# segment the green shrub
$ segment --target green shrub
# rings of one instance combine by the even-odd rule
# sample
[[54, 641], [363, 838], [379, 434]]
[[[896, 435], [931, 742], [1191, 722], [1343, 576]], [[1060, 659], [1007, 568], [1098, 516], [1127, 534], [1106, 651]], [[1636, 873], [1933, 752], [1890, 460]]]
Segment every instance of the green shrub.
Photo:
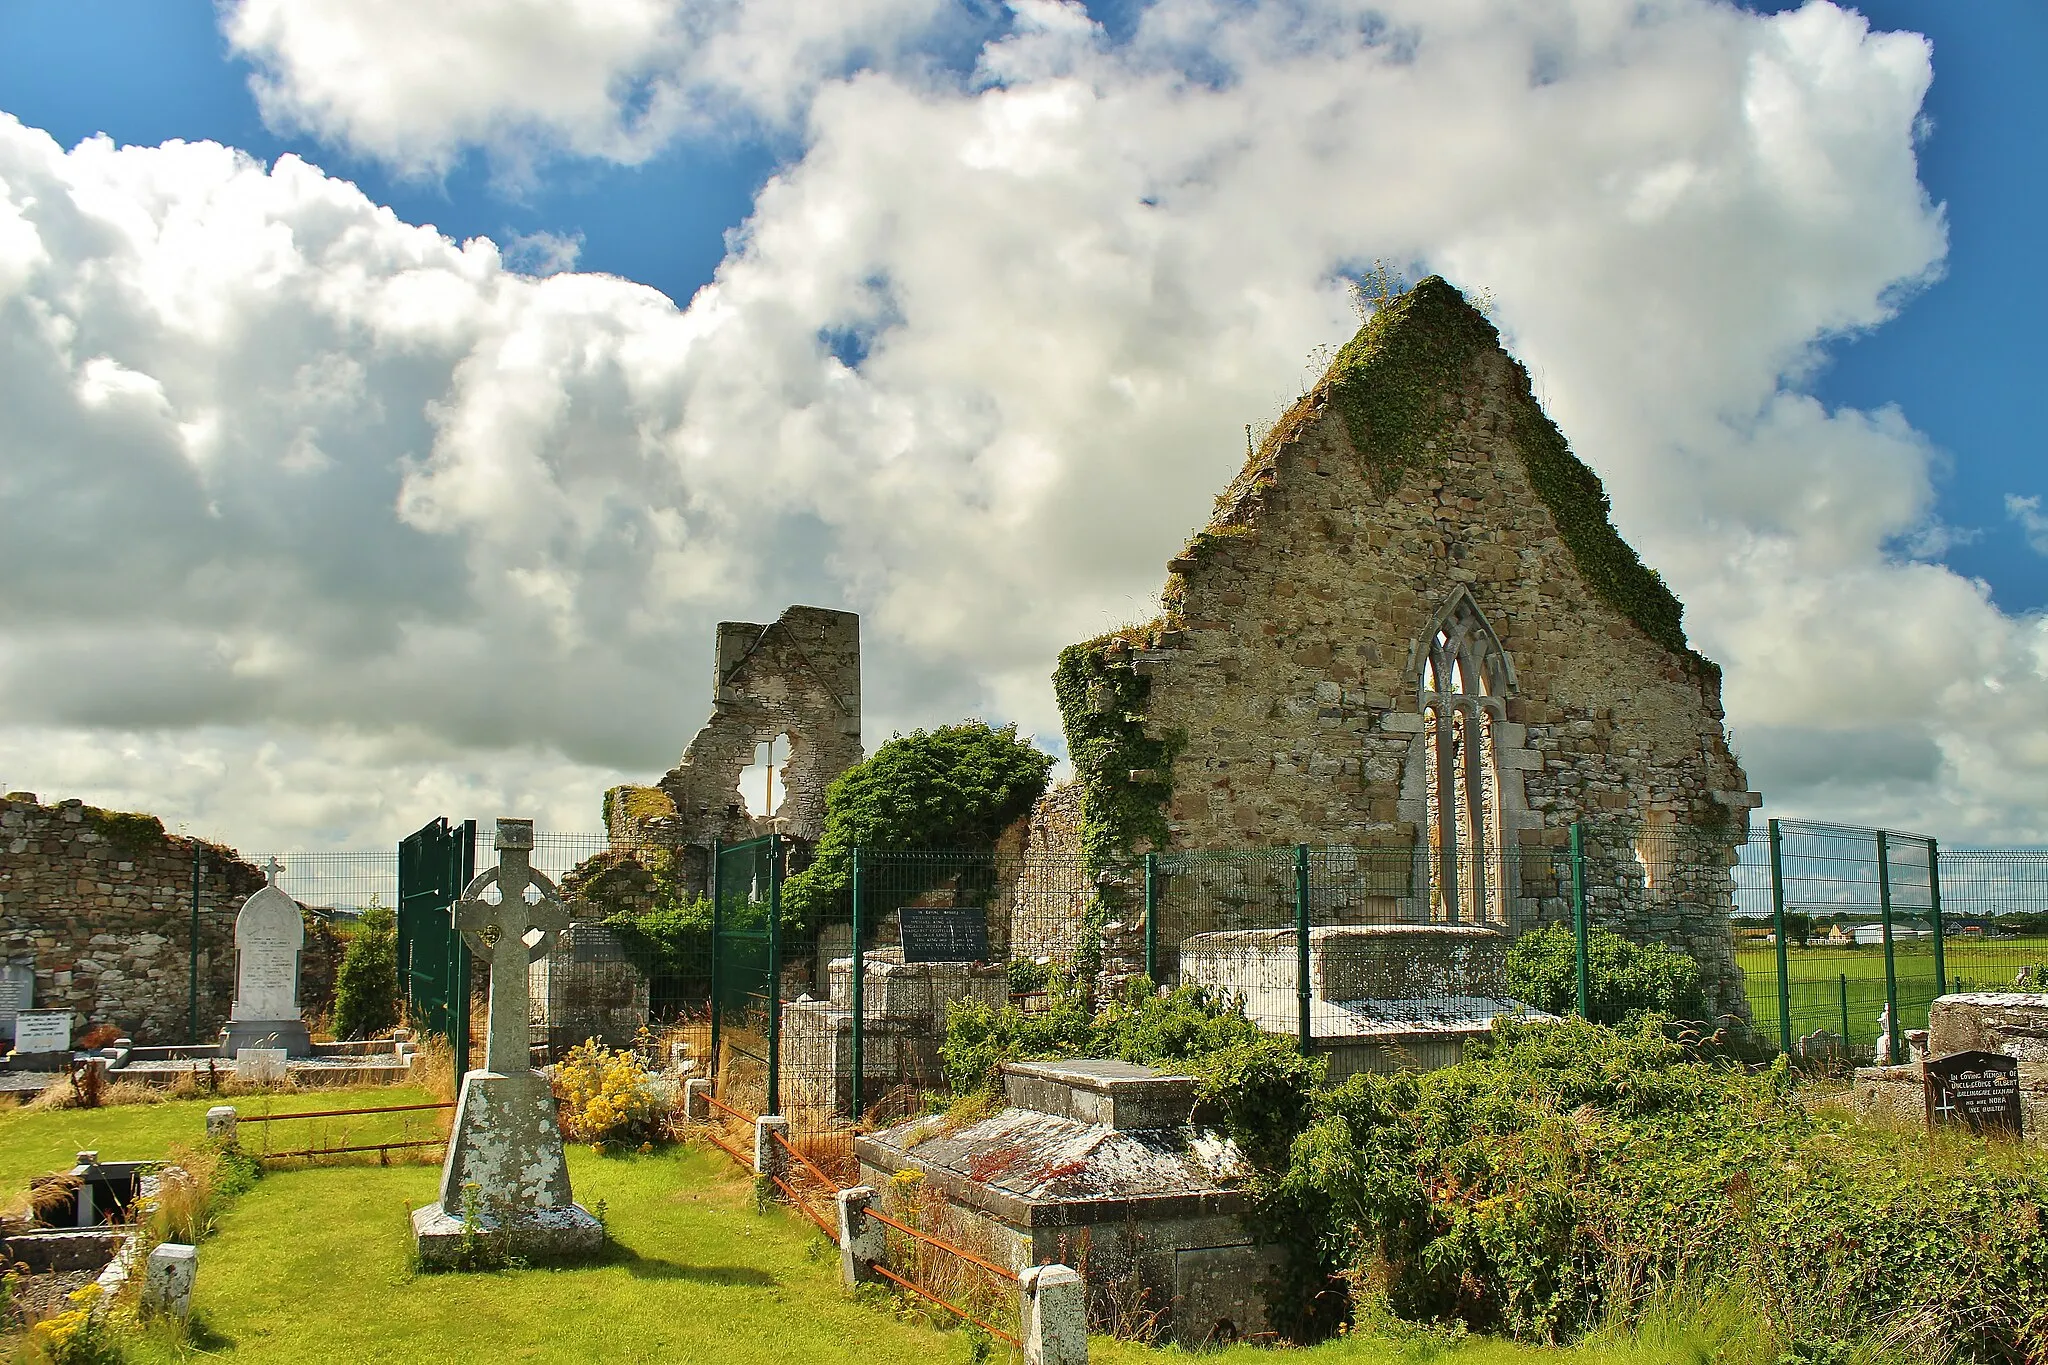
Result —
[[[1649, 1013], [1687, 1020], [1704, 1020], [1709, 1009], [1697, 962], [1688, 955], [1657, 944], [1639, 945], [1609, 930], [1595, 926], [1588, 929], [1589, 1017], [1596, 1022], [1619, 1027]], [[1574, 935], [1570, 926], [1559, 922], [1522, 934], [1508, 951], [1506, 971], [1511, 996], [1553, 1014], [1570, 1014], [1576, 1011], [1577, 975]]]
[[398, 990], [395, 921], [392, 911], [372, 898], [350, 936], [336, 978], [334, 1005], [334, 1032], [340, 1038], [372, 1036], [398, 1024]]
[[991, 848], [1001, 831], [1027, 813], [1044, 790], [1055, 759], [1020, 738], [1014, 725], [997, 728], [972, 721], [891, 738], [865, 761], [841, 774], [828, 788], [826, 822], [811, 865], [790, 878], [782, 890], [783, 920], [791, 927], [812, 927], [840, 906], [850, 887], [853, 849], [884, 850], [934, 849], [971, 851]]
[[1987, 1361], [2036, 1360], [2047, 1346], [2048, 1157], [1962, 1139], [1929, 1147], [1924, 1133], [1880, 1128], [1797, 1101], [1784, 1064], [1753, 1072], [1704, 1057], [1670, 1040], [1658, 1019], [1618, 1032], [1583, 1021], [1502, 1022], [1459, 1066], [1417, 1076], [1357, 1075], [1323, 1094], [1284, 1171], [1268, 1181], [1264, 1218], [1289, 1250], [1281, 1328], [1301, 1337], [1332, 1328], [1327, 1289], [1341, 1280], [1382, 1287], [1388, 1304], [1407, 1319], [1453, 1321], [1537, 1341], [1559, 1340], [1629, 1311], [1673, 1283], [1743, 1292], [1802, 1359], [1827, 1358], [1848, 1343], [1888, 1340], [1915, 1352]]
[[706, 896], [689, 899], [664, 896], [654, 908], [635, 912], [615, 912], [601, 922], [614, 929], [631, 951], [636, 963], [644, 963], [650, 974], [707, 976], [711, 950], [712, 904]]

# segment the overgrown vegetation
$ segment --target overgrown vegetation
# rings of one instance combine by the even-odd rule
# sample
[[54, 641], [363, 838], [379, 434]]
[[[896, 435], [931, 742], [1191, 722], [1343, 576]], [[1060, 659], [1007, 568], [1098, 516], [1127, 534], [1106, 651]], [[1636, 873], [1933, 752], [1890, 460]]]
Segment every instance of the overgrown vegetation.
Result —
[[1328, 395], [1358, 453], [1370, 453], [1382, 492], [1393, 492], [1413, 472], [1442, 462], [1441, 442], [1460, 416], [1455, 399], [1468, 381], [1475, 356], [1498, 343], [1498, 332], [1443, 279], [1431, 275], [1409, 290], [1385, 300], [1337, 355], [1327, 373]]
[[1690, 649], [1682, 624], [1682, 605], [1654, 569], [1650, 568], [1612, 526], [1610, 501], [1597, 474], [1574, 455], [1561, 431], [1526, 391], [1523, 402], [1514, 405], [1515, 436], [1533, 487], [1548, 508], [1567, 548], [1594, 594], [1641, 627], [1656, 642], [1709, 671], [1717, 667]]
[[85, 805], [81, 811], [82, 818], [118, 853], [132, 856], [166, 841], [166, 832], [159, 818], [149, 814], [112, 811]]
[[1082, 798], [1082, 846], [1085, 868], [1091, 875], [1110, 870], [1127, 870], [1141, 844], [1162, 848], [1167, 842], [1166, 806], [1173, 794], [1172, 765], [1186, 738], [1182, 734], [1148, 737], [1144, 726], [1151, 679], [1137, 671], [1128, 652], [1156, 644], [1157, 626], [1073, 645], [1062, 651], [1052, 680]]
[[1191, 988], [1155, 997], [1142, 984], [1091, 1017], [1077, 988], [1055, 975], [1044, 1014], [967, 1004], [951, 1011], [944, 1053], [950, 1083], [976, 1104], [1005, 1059], [1089, 1055], [1166, 1065], [1203, 1078], [1198, 1119], [1232, 1135], [1256, 1167], [1257, 1228], [1284, 1251], [1267, 1296], [1273, 1326], [1297, 1342], [1397, 1320], [1545, 1343], [1628, 1329], [1684, 1291], [1692, 1302], [1735, 1303], [1761, 1319], [1753, 1335], [1786, 1362], [1875, 1360], [1896, 1346], [1915, 1356], [2022, 1363], [2048, 1352], [2048, 1154], [2024, 1150], [1884, 1128], [1797, 1098], [1786, 1066], [1751, 1069], [1677, 1036], [1677, 1026], [1628, 1002], [1687, 989], [1650, 969], [1655, 988], [1607, 987], [1599, 997], [1633, 1021], [1620, 1031], [1584, 1020], [1502, 1021], [1455, 1066], [1426, 1074], [1356, 1075], [1331, 1088], [1287, 1040], [1263, 1034], [1228, 1005]]
[[828, 788], [825, 826], [811, 865], [790, 878], [781, 891], [785, 926], [810, 927], [841, 907], [850, 888], [853, 848], [877, 851], [923, 849], [972, 851], [991, 848], [1002, 831], [1026, 813], [1045, 790], [1054, 759], [1019, 736], [1015, 725], [994, 728], [976, 720], [893, 737], [866, 760], [841, 774]]
[[594, 1038], [571, 1048], [555, 1069], [552, 1086], [560, 1102], [558, 1121], [564, 1137], [602, 1149], [640, 1147], [660, 1136], [662, 1115], [651, 1088], [651, 1077], [632, 1050], [611, 1050]]
[[[1626, 1027], [1647, 1014], [1692, 1021], [1705, 1020], [1709, 1007], [1697, 962], [1690, 955], [1659, 944], [1639, 945], [1603, 927], [1588, 926], [1588, 1017], [1600, 1024]], [[1576, 949], [1571, 925], [1559, 923], [1526, 932], [1515, 940], [1507, 955], [1506, 973], [1509, 996], [1559, 1016], [1574, 1012], [1577, 1001]]]
[[333, 1029], [340, 1038], [367, 1038], [396, 1026], [399, 1015], [395, 920], [394, 913], [373, 897], [350, 935], [335, 979]]
[[[1743, 1291], [1804, 1360], [1843, 1359], [1869, 1342], [1891, 1342], [1914, 1354], [1991, 1361], [2028, 1361], [2047, 1348], [2048, 1160], [1964, 1138], [1930, 1147], [1923, 1132], [1889, 1130], [1795, 1100], [1788, 1069], [1747, 1070], [1673, 1041], [1660, 1021], [1647, 1017], [1625, 1032], [1582, 1021], [1504, 1022], [1458, 1066], [1422, 1075], [1356, 1076], [1318, 1096], [1316, 1118], [1293, 1146], [1286, 1172], [1268, 1186], [1268, 1217], [1290, 1232], [1292, 1301], [1323, 1305], [1289, 1330], [1309, 1335], [1333, 1327], [1346, 1297], [1327, 1292], [1339, 1283], [1368, 1287], [1407, 1319], [1451, 1321], [1541, 1342], [1575, 1335], [1673, 1283]], [[1298, 1292], [1320, 1280], [1321, 1298]]]

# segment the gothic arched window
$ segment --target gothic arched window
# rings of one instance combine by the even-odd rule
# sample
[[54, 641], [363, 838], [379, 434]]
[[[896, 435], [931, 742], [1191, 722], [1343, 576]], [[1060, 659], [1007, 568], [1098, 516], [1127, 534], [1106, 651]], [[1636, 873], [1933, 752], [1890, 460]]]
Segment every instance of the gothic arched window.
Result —
[[1438, 616], [1423, 650], [1418, 691], [1424, 724], [1426, 811], [1430, 919], [1458, 922], [1505, 923], [1508, 895], [1496, 726], [1505, 720], [1504, 703], [1514, 687], [1513, 671], [1493, 632], [1468, 593], [1461, 590]]

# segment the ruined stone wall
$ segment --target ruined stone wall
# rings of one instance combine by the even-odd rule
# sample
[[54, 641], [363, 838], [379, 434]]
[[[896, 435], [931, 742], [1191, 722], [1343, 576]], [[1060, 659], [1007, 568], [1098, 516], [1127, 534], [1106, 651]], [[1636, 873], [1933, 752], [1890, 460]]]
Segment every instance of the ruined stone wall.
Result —
[[644, 798], [645, 789], [619, 789], [608, 803], [607, 816], [615, 844], [653, 838], [677, 845], [707, 847], [714, 839], [728, 844], [769, 832], [772, 822], [751, 817], [737, 786], [741, 774], [755, 759], [757, 746], [786, 734], [791, 748], [783, 770], [784, 798], [771, 818], [791, 837], [814, 843], [823, 833], [826, 789], [832, 780], [862, 759], [859, 616], [846, 612], [796, 605], [771, 625], [727, 621], [718, 626], [712, 715], [688, 747], [680, 763], [660, 780], [657, 791], [674, 807], [672, 815]]
[[[1404, 345], [1445, 361], [1456, 382], [1406, 398], [1414, 450], [1383, 449], [1370, 435], [1388, 404], [1346, 406], [1335, 372], [1300, 402], [1221, 501], [1216, 519], [1172, 561], [1159, 623], [1092, 642], [1062, 661], [1069, 732], [1091, 806], [1124, 821], [1128, 850], [1237, 848], [1294, 844], [1416, 847], [1426, 815], [1419, 782], [1421, 648], [1462, 590], [1494, 630], [1514, 679], [1496, 726], [1504, 840], [1513, 877], [1563, 848], [1575, 819], [1655, 824], [1704, 854], [1712, 885], [1680, 897], [1595, 895], [1594, 912], [1630, 936], [1682, 945], [1698, 957], [1725, 1004], [1741, 1000], [1725, 919], [1700, 900], [1728, 902], [1727, 867], [1755, 800], [1725, 738], [1717, 669], [1675, 640], [1677, 610], [1623, 610], [1612, 565], [1588, 560], [1594, 552], [1622, 554], [1642, 574], [1607, 522], [1604, 495], [1534, 405], [1525, 371], [1493, 343], [1446, 347], [1433, 329], [1494, 335], [1447, 284], [1421, 286], [1407, 326], [1380, 339], [1400, 362]], [[1095, 765], [1073, 739], [1093, 711], [1138, 715], [1143, 734]], [[1556, 878], [1530, 874], [1509, 903], [1511, 930], [1566, 913]], [[1148, 743], [1163, 766], [1123, 772], [1118, 758]], [[1157, 799], [1162, 817], [1144, 834], [1145, 800]], [[1560, 503], [1559, 480], [1586, 505]]]
[[[70, 1008], [74, 1017], [74, 1035], [97, 1024], [112, 1024], [141, 1043], [187, 1042], [193, 839], [167, 835], [155, 817], [100, 811], [74, 799], [43, 807], [27, 792], [0, 798], [0, 960], [33, 962], [35, 1008]], [[241, 903], [264, 883], [264, 875], [229, 849], [201, 842], [199, 1005], [201, 1039], [210, 1040], [228, 1016], [234, 992], [234, 920]], [[323, 972], [331, 996], [332, 953], [322, 961], [307, 953], [316, 980]]]

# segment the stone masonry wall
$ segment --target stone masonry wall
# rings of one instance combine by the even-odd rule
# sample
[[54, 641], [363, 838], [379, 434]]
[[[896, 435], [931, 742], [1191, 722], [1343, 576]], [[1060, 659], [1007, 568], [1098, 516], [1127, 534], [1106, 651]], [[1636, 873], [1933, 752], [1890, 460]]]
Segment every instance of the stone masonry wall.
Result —
[[[1215, 521], [1169, 564], [1165, 617], [1154, 626], [1092, 643], [1103, 665], [1147, 678], [1143, 734], [1176, 743], [1165, 815], [1169, 849], [1225, 849], [1294, 844], [1415, 847], [1425, 815], [1416, 776], [1421, 764], [1420, 650], [1461, 592], [1468, 593], [1510, 660], [1513, 684], [1497, 726], [1503, 831], [1512, 869], [1544, 866], [1576, 819], [1654, 826], [1693, 849], [1709, 883], [1626, 896], [1595, 888], [1593, 912], [1630, 936], [1682, 945], [1696, 956], [1727, 1007], [1742, 999], [1722, 907], [1732, 891], [1725, 875], [1755, 799], [1725, 739], [1717, 670], [1696, 655], [1669, 647], [1594, 591], [1532, 479], [1525, 439], [1534, 405], [1525, 371], [1495, 345], [1485, 345], [1464, 364], [1461, 380], [1440, 396], [1444, 423], [1427, 456], [1389, 480], [1386, 452], [1359, 449], [1327, 381], [1303, 400], [1221, 501]], [[1531, 875], [1509, 904], [1512, 931], [1567, 913], [1555, 879]], [[1449, 311], [1469, 307], [1440, 280], [1427, 305]]]
[[[187, 1042], [192, 876], [195, 847], [201, 863], [199, 978], [200, 1036], [209, 1042], [229, 1015], [234, 989], [233, 921], [242, 901], [265, 882], [263, 874], [228, 848], [168, 834], [154, 817], [101, 811], [74, 799], [43, 807], [31, 794], [17, 792], [0, 799], [0, 961], [33, 961], [35, 1008], [70, 1008], [75, 1034], [108, 1023], [142, 1043]], [[301, 974], [317, 992], [331, 993], [334, 968], [333, 936], [324, 925], [309, 934]]]
[[[709, 871], [701, 854], [714, 840], [731, 843], [766, 834], [778, 822], [783, 833], [812, 844], [823, 834], [826, 789], [834, 778], [862, 759], [859, 617], [854, 613], [794, 605], [771, 625], [728, 621], [718, 626], [712, 714], [679, 761], [653, 788], [617, 788], [607, 802], [607, 823], [615, 849], [650, 841], [696, 852], [683, 869], [697, 892]], [[752, 818], [737, 783], [763, 743], [787, 735], [790, 749], [783, 772], [784, 798], [770, 820]]]

